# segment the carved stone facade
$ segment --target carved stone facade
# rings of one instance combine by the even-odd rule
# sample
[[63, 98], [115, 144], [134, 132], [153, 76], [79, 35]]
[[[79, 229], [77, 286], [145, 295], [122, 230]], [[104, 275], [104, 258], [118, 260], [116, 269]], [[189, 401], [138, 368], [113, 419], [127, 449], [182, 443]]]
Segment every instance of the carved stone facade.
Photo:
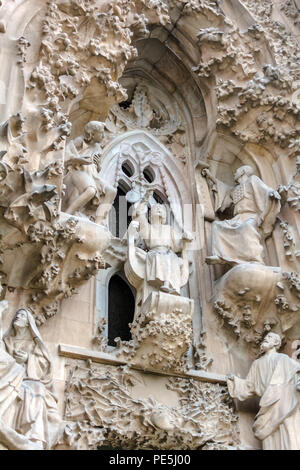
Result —
[[[222, 1], [200, 0], [8, 0], [0, 2], [0, 257], [0, 449], [188, 449], [192, 450], [298, 448], [299, 423], [300, 265], [300, 98], [299, 45], [300, 5], [298, 0], [242, 0]], [[281, 392], [287, 386], [290, 406], [268, 419], [254, 418], [257, 411], [265, 417], [264, 397], [274, 396], [272, 385]], [[256, 400], [234, 401], [229, 396], [242, 400], [255, 395], [261, 397], [260, 412]], [[289, 428], [284, 440], [278, 438], [280, 426]]]

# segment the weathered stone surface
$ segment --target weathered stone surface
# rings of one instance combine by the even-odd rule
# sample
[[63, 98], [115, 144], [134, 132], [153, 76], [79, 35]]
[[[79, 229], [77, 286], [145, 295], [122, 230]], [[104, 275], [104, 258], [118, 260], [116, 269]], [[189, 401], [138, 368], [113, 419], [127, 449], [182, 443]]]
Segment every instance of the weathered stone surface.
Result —
[[[281, 337], [281, 352], [299, 362], [300, 320], [300, 264], [299, 167], [300, 149], [299, 0], [244, 0], [216, 1], [206, 0], [15, 0], [0, 3], [0, 231], [1, 329], [14, 325], [15, 312], [25, 308], [35, 333], [29, 341], [51, 367], [51, 383], [59, 393], [55, 411], [59, 421], [68, 420], [59, 447], [91, 449], [101, 445], [126, 448], [259, 449], [262, 445], [251, 429], [258, 405], [253, 399], [236, 405], [236, 415], [229, 404], [224, 376], [230, 372], [244, 377], [270, 331]], [[44, 412], [45, 426], [38, 431], [27, 430], [3, 412], [15, 406], [23, 412], [28, 405], [25, 390], [34, 351], [2, 344], [0, 374], [0, 414], [1, 423], [0, 449], [54, 448], [57, 441], [44, 435], [51, 418]], [[109, 336], [112, 314], [126, 321], [126, 339], [123, 329], [115, 339]], [[171, 376], [172, 406], [164, 402], [167, 374]], [[126, 284], [126, 303], [122, 289], [112, 291], [112, 278]], [[88, 402], [87, 383], [93, 383], [93, 402]], [[120, 414], [115, 410], [119, 394], [124, 400]], [[272, 438], [267, 447], [288, 447]], [[40, 409], [35, 398], [28, 414]], [[13, 393], [6, 393], [10, 386], [9, 373], [15, 386]], [[300, 433], [297, 422], [294, 434]]]

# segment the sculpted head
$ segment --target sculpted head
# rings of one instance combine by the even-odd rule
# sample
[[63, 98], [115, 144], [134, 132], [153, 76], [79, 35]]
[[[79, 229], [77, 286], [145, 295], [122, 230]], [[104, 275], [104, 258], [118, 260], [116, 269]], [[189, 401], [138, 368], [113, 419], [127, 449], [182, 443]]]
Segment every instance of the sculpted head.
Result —
[[89, 121], [91, 122], [87, 123], [84, 129], [84, 137], [87, 142], [92, 142], [90, 141], [96, 142], [100, 142], [103, 138], [104, 133], [105, 125], [103, 122], [97, 121]]
[[17, 311], [15, 316], [13, 320], [13, 325], [18, 327], [21, 328], [26, 328], [29, 324], [28, 316], [27, 311], [26, 309], [22, 309], [22, 308]]
[[235, 182], [239, 183], [242, 177], [245, 176], [249, 177], [254, 174], [254, 170], [251, 166], [247, 165], [244, 165], [237, 169], [234, 175], [234, 178]]
[[166, 223], [167, 215], [166, 209], [164, 205], [160, 204], [156, 204], [152, 206], [150, 212], [150, 220], [152, 224], [164, 224]]
[[281, 345], [281, 339], [279, 335], [275, 333], [271, 332], [265, 336], [265, 337], [260, 347], [261, 352], [266, 352], [274, 348], [279, 349]]

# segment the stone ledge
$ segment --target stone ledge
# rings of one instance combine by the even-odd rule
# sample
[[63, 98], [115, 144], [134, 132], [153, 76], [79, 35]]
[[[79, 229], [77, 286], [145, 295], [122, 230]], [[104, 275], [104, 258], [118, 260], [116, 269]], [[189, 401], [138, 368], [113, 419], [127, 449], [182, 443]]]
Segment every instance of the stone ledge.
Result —
[[141, 371], [145, 373], [167, 376], [174, 376], [197, 380], [212, 383], [218, 383], [222, 385], [226, 385], [226, 377], [223, 375], [209, 372], [194, 370], [181, 374], [154, 370], [148, 368], [146, 369], [138, 365], [132, 365], [126, 361], [120, 360], [111, 354], [64, 344], [58, 344], [58, 352], [60, 356], [84, 360], [90, 360], [93, 362], [111, 365], [129, 365], [132, 369]]

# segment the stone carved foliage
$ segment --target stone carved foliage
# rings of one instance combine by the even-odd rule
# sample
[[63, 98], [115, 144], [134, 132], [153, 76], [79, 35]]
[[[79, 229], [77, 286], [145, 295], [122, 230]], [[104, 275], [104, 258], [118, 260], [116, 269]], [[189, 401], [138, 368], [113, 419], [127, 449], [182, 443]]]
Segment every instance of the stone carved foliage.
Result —
[[[62, 163], [57, 160], [46, 164], [39, 170], [31, 171], [26, 168], [28, 161], [27, 152], [24, 143], [23, 123], [22, 115], [11, 118], [2, 128], [1, 177], [1, 192], [0, 203], [2, 220], [1, 229], [2, 238], [1, 249], [2, 254], [1, 269], [5, 276], [5, 284], [12, 288], [21, 287], [27, 290], [27, 301], [32, 304], [40, 322], [54, 315], [58, 307], [58, 301], [73, 294], [78, 286], [94, 274], [99, 268], [105, 266], [101, 254], [101, 246], [108, 244], [109, 234], [96, 225], [87, 225], [75, 217], [70, 217], [60, 212], [60, 203], [59, 190], [63, 169]], [[92, 228], [96, 230], [94, 234], [89, 233]], [[18, 269], [16, 269], [16, 260], [18, 260]]]
[[300, 14], [299, 3], [297, 6], [297, 2], [294, 0], [288, 0], [286, 1], [281, 1], [280, 6], [281, 11], [283, 11], [286, 16], [292, 20], [295, 25], [299, 27], [300, 23]]
[[[228, 131], [244, 142], [262, 143], [271, 142], [279, 149], [288, 147], [295, 137], [299, 135], [299, 103], [293, 98], [299, 86], [299, 70], [297, 66], [299, 59], [299, 49], [296, 39], [286, 30], [284, 25], [272, 20], [273, 1], [259, 2], [246, 0], [239, 5], [240, 15], [250, 14], [243, 9], [242, 4], [248, 8], [253, 18], [253, 24], [246, 30], [241, 28], [238, 22], [231, 19], [222, 11], [222, 5], [218, 7], [210, 2], [188, 2], [181, 12], [187, 22], [189, 16], [197, 14], [208, 25], [198, 31], [197, 38], [201, 56], [200, 64], [193, 69], [202, 80], [212, 83], [213, 76], [216, 78], [215, 91], [218, 99], [217, 120], [217, 130], [224, 132]], [[291, 2], [286, 2], [285, 10], [290, 10]], [[270, 54], [270, 49], [275, 59], [275, 64]], [[251, 113], [251, 125], [249, 126], [249, 113]], [[215, 17], [214, 23], [210, 17]], [[206, 13], [210, 8], [210, 14]], [[218, 27], [214, 26], [218, 21]]]
[[216, 312], [222, 319], [223, 323], [232, 330], [235, 335], [251, 345], [254, 350], [258, 351], [258, 346], [266, 334], [273, 330], [282, 336], [299, 321], [300, 298], [299, 293], [299, 273], [283, 273], [281, 269], [251, 264], [244, 264], [232, 269], [222, 278], [217, 287], [215, 295], [214, 306]]
[[280, 223], [280, 227], [282, 231], [283, 237], [283, 244], [286, 256], [289, 261], [297, 261], [297, 257], [298, 259], [300, 255], [300, 250], [298, 249], [297, 249], [293, 231], [289, 224], [284, 221]]
[[[136, 50], [131, 44], [133, 36], [137, 37], [148, 33], [147, 26], [147, 14], [151, 16], [153, 20], [163, 24], [169, 21], [165, 4], [159, 0], [154, 2], [113, 0], [113, 2], [106, 2], [79, 0], [68, 2], [64, 0], [59, 0], [55, 2], [49, 1], [45, 19], [42, 26], [43, 33], [39, 63], [32, 72], [28, 85], [29, 90], [38, 89], [46, 100], [46, 107], [50, 113], [60, 113], [62, 108], [66, 111], [77, 96], [82, 96], [84, 91], [92, 84], [104, 100], [102, 105], [107, 111], [111, 105], [126, 98], [126, 92], [118, 82], [128, 60], [136, 56]], [[145, 7], [147, 13], [139, 16], [137, 12], [139, 7]]]
[[129, 358], [133, 364], [141, 365], [146, 368], [167, 371], [174, 371], [181, 372], [185, 370], [186, 366], [186, 362], [185, 355], [192, 341], [192, 329], [193, 301], [189, 299], [173, 295], [158, 293], [152, 293], [143, 304], [131, 326], [132, 339], [129, 344], [122, 345], [116, 353], [119, 358]]
[[184, 163], [186, 162], [186, 148], [187, 144], [184, 125], [180, 115], [179, 108], [175, 100], [157, 88], [143, 80], [137, 80], [130, 103], [125, 102], [124, 105], [116, 105], [111, 108], [106, 123], [107, 133], [111, 139], [111, 134], [115, 135], [138, 128], [144, 129], [156, 136], [170, 151], [178, 160]]
[[193, 345], [194, 367], [197, 370], [202, 370], [206, 371], [210, 366], [213, 362], [212, 358], [207, 356], [206, 351], [206, 332], [202, 332], [199, 339]]
[[103, 318], [101, 318], [98, 323], [97, 326], [96, 333], [92, 339], [93, 344], [96, 346], [97, 350], [104, 352], [105, 352], [108, 346], [108, 340], [106, 335], [105, 334], [106, 320]]
[[190, 379], [169, 379], [168, 389], [179, 393], [180, 405], [176, 407], [167, 406], [151, 398], [133, 398], [131, 394], [132, 387], [142, 381], [141, 376], [126, 367], [96, 366], [89, 363], [87, 367], [83, 365], [72, 365], [69, 380], [66, 387], [66, 405], [65, 418], [68, 422], [66, 427], [64, 440], [70, 447], [78, 449], [95, 449], [100, 446], [108, 445], [113, 448], [132, 449], [207, 449], [225, 449], [237, 447], [239, 443], [235, 422], [236, 418], [232, 410], [226, 389], [218, 385], [197, 382]]

